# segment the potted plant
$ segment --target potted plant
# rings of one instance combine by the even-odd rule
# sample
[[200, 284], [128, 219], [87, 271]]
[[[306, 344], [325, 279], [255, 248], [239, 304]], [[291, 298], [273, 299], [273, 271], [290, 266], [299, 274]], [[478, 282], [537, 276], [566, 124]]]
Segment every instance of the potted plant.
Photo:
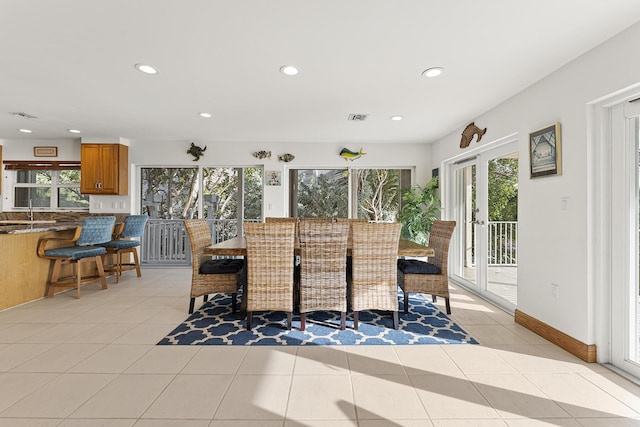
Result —
[[428, 182], [424, 187], [416, 186], [405, 189], [402, 193], [402, 207], [399, 214], [399, 221], [403, 224], [401, 236], [420, 244], [426, 245], [428, 242], [428, 238], [431, 226], [435, 220], [439, 219], [439, 216], [441, 208], [439, 196], [437, 192], [438, 184], [438, 176]]

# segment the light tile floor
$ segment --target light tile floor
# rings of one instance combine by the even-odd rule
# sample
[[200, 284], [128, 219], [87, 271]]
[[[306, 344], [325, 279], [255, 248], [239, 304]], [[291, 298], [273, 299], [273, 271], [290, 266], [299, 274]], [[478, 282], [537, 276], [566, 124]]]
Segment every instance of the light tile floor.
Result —
[[453, 426], [640, 426], [640, 387], [601, 366], [581, 361], [513, 322], [512, 316], [457, 288], [452, 298], [453, 319], [480, 341], [482, 345], [323, 347], [208, 347], [154, 346], [157, 342], [187, 317], [190, 269], [146, 269], [140, 279], [132, 272], [125, 273], [117, 286], [111, 277], [109, 290], [100, 290], [96, 284], [84, 287], [80, 301], [70, 292], [0, 312], [0, 426], [189, 426]]

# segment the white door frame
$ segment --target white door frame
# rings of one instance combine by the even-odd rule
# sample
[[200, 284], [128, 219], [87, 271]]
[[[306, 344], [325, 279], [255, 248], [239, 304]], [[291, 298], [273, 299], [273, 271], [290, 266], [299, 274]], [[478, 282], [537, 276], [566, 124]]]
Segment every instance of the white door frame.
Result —
[[[499, 152], [500, 148], [505, 148], [504, 155], [515, 150], [520, 156], [518, 144], [519, 138], [517, 133], [513, 133], [502, 138], [480, 146], [445, 160], [441, 164], [441, 171], [443, 171], [442, 190], [442, 197], [444, 201], [443, 212], [443, 218], [450, 220], [455, 220], [456, 204], [455, 171], [462, 167], [472, 164], [472, 160], [490, 151]], [[452, 274], [451, 269], [449, 275], [452, 281], [463, 286], [473, 292], [507, 309], [513, 309], [516, 307], [505, 307], [505, 301], [500, 298], [493, 298], [491, 293], [487, 293], [486, 272], [484, 266], [476, 264], [476, 283], [475, 285], [470, 282]], [[480, 216], [478, 219], [484, 221], [486, 228], [487, 220], [487, 206], [480, 206]], [[477, 250], [483, 253], [487, 252], [483, 242]], [[458, 234], [464, 225], [464, 224], [458, 224], [456, 228]], [[506, 148], [512, 145], [516, 147], [512, 150]], [[480, 197], [477, 199], [486, 201], [486, 197]], [[469, 163], [463, 165], [467, 159]], [[448, 264], [455, 265], [455, 262]], [[486, 175], [483, 180], [487, 180]], [[450, 251], [450, 255], [455, 252]]]
[[631, 253], [635, 253], [630, 246], [629, 241], [631, 227], [629, 215], [631, 195], [631, 176], [635, 177], [634, 163], [635, 157], [629, 159], [629, 139], [625, 132], [625, 118], [617, 107], [640, 95], [640, 83], [631, 87], [587, 104], [587, 184], [587, 263], [588, 267], [587, 276], [590, 328], [594, 334], [594, 340], [598, 349], [597, 358], [598, 363], [616, 363], [623, 370], [620, 358], [624, 350], [619, 344], [629, 332], [629, 328], [620, 327], [618, 315], [629, 301], [623, 295], [634, 275], [635, 266], [630, 258]]

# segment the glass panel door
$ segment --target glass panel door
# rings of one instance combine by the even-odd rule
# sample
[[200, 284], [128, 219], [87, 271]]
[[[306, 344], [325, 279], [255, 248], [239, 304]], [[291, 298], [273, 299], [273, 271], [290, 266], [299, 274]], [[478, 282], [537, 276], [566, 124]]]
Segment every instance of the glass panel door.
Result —
[[507, 309], [514, 310], [517, 304], [517, 218], [518, 186], [518, 164], [517, 141], [496, 148], [488, 149], [468, 158], [457, 161], [449, 165], [449, 177], [452, 187], [448, 195], [450, 199], [447, 210], [457, 222], [452, 244], [453, 259], [451, 261], [453, 275], [461, 283]]
[[476, 229], [478, 209], [476, 199], [476, 165], [474, 161], [473, 163], [459, 168], [455, 171], [455, 183], [457, 207], [456, 211], [457, 231], [455, 235], [457, 245], [459, 262], [456, 265], [455, 274], [469, 282], [473, 287], [477, 287], [477, 277], [478, 273], [476, 268], [477, 264], [476, 256], [477, 250]]

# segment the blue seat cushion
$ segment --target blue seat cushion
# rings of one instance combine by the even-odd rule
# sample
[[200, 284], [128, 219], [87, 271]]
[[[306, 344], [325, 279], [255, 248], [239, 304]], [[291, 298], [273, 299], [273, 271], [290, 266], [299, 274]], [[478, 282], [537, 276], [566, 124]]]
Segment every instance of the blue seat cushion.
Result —
[[199, 272], [201, 274], [227, 274], [238, 273], [242, 269], [244, 264], [244, 260], [240, 259], [222, 259], [218, 260], [209, 260], [204, 263], [200, 265]]
[[100, 246], [102, 246], [106, 248], [115, 249], [126, 249], [136, 247], [140, 245], [140, 242], [136, 240], [111, 240], [111, 241], [104, 243], [100, 244]]
[[106, 253], [106, 249], [104, 247], [94, 246], [74, 246], [72, 247], [67, 247], [45, 250], [45, 255], [47, 256], [61, 258], [66, 258], [74, 260], [98, 256]]
[[398, 268], [405, 274], [440, 274], [441, 271], [439, 267], [427, 262], [411, 259], [402, 259], [398, 261]]

